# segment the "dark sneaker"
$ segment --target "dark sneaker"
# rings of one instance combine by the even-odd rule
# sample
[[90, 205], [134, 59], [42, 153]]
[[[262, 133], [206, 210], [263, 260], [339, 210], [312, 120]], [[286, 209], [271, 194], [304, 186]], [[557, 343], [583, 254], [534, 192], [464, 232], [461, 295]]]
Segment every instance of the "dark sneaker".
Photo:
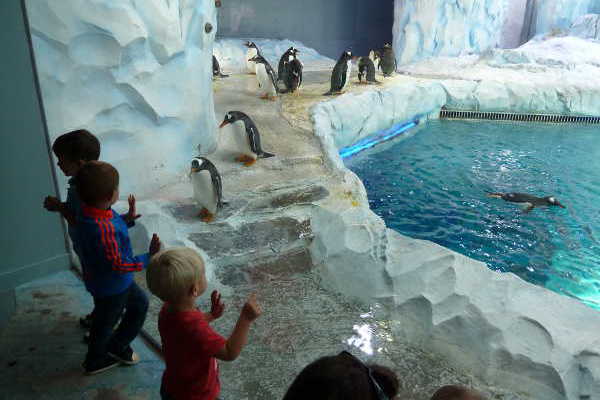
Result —
[[92, 315], [91, 313], [87, 315], [86, 316], [79, 319], [80, 326], [85, 329], [90, 329], [92, 324]]
[[134, 365], [139, 363], [140, 359], [138, 355], [134, 352], [130, 346], [127, 346], [124, 350], [118, 353], [109, 352], [109, 355], [120, 361], [120, 363], [127, 365]]
[[93, 375], [98, 374], [113, 368], [119, 365], [120, 361], [109, 356], [104, 357], [106, 358], [92, 361], [87, 361], [82, 364], [86, 375]]

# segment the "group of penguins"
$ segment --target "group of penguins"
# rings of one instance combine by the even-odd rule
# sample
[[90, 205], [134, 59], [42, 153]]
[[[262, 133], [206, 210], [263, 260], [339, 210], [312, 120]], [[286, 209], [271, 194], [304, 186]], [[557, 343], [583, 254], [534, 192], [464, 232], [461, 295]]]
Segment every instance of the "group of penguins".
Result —
[[[274, 100], [278, 93], [292, 93], [297, 92], [302, 83], [303, 69], [303, 64], [298, 58], [299, 50], [291, 46], [281, 57], [279, 62], [277, 74], [267, 60], [261, 53], [257, 45], [253, 42], [248, 41], [244, 44], [248, 49], [246, 56], [246, 62], [247, 72], [256, 75], [258, 82], [259, 90], [262, 94], [261, 98], [270, 100]], [[219, 62], [213, 54], [213, 76], [222, 78], [228, 76], [221, 73]]]
[[[302, 84], [303, 64], [298, 58], [299, 50], [291, 46], [283, 55], [279, 62], [277, 75], [266, 59], [262, 55], [256, 44], [252, 42], [246, 42], [247, 52], [246, 63], [247, 71], [257, 77], [261, 98], [273, 100], [278, 93], [297, 93]], [[365, 77], [365, 83], [379, 83], [375, 77], [375, 62], [384, 76], [391, 76], [397, 68], [392, 45], [386, 44], [381, 51], [372, 50], [368, 57], [353, 57], [351, 50], [344, 51], [334, 67], [331, 78], [331, 89], [325, 95], [341, 93], [350, 79], [353, 58], [358, 62], [358, 76], [360, 83]], [[211, 222], [224, 205], [221, 176], [213, 163], [205, 157], [198, 156], [192, 159], [190, 173], [195, 200], [201, 209], [200, 216], [203, 222]], [[247, 166], [253, 165], [257, 159], [273, 157], [275, 155], [262, 150], [259, 130], [250, 117], [241, 111], [228, 111], [219, 129], [230, 126], [233, 132], [235, 150], [240, 156], [235, 159]], [[213, 76], [224, 78], [228, 76], [222, 73], [217, 59], [213, 54]]]
[[[280, 57], [277, 74], [267, 60], [261, 53], [257, 45], [249, 41], [244, 44], [248, 49], [246, 56], [247, 72], [257, 76], [259, 90], [263, 99], [273, 100], [278, 93], [297, 93], [302, 84], [303, 74], [303, 64], [298, 58], [299, 49], [291, 47]], [[392, 76], [397, 66], [394, 52], [391, 44], [385, 44], [382, 50], [371, 50], [368, 56], [354, 57], [350, 50], [344, 51], [333, 68], [330, 89], [325, 95], [340, 94], [350, 80], [353, 59], [357, 61], [358, 67], [358, 78], [360, 83], [367, 83], [376, 84], [381, 83], [376, 80], [376, 69], [381, 70], [384, 77]], [[217, 59], [213, 54], [213, 76], [223, 78], [229, 76], [222, 73]]]

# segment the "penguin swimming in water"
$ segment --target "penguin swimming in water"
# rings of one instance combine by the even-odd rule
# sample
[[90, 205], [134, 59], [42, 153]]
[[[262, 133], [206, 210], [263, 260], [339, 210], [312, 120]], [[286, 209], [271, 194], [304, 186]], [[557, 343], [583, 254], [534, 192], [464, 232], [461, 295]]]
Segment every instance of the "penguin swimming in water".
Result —
[[276, 155], [268, 153], [261, 148], [260, 137], [258, 129], [252, 120], [245, 113], [238, 111], [231, 111], [226, 114], [224, 119], [219, 128], [222, 128], [230, 124], [233, 126], [236, 149], [241, 155], [235, 160], [243, 163], [247, 166], [251, 166], [255, 163], [257, 158], [268, 158]]
[[381, 83], [376, 80], [376, 72], [374, 63], [370, 57], [360, 57], [358, 61], [358, 74], [359, 82], [362, 83], [362, 78], [365, 77], [365, 84], [370, 83]]
[[230, 76], [228, 75], [222, 74], [219, 63], [216, 57], [213, 55], [212, 61], [213, 63], [213, 77], [219, 77], [224, 78]]
[[494, 193], [488, 192], [488, 197], [499, 198], [509, 202], [520, 203], [526, 206], [524, 212], [527, 213], [531, 211], [536, 207], [547, 206], [557, 206], [563, 208], [567, 208], [559, 202], [555, 197], [551, 196], [541, 197], [537, 197], [532, 195], [521, 193]]
[[286, 69], [284, 83], [286, 87], [286, 93], [291, 92], [291, 93], [296, 92], [298, 95], [303, 78], [303, 66], [297, 56], [300, 50], [294, 49], [292, 53], [288, 56], [289, 58], [288, 62], [285, 68]]
[[250, 61], [250, 59], [254, 58], [255, 56], [260, 55], [260, 51], [257, 46], [254, 42], [247, 41], [244, 45], [248, 48], [246, 56], [246, 61], [247, 73], [250, 74], [256, 74], [256, 65], [255, 63]]
[[223, 206], [222, 191], [222, 184], [221, 177], [214, 164], [204, 157], [195, 157], [191, 162], [190, 175], [192, 182], [194, 199], [201, 208], [200, 215], [203, 222], [211, 222]]
[[287, 68], [291, 58], [290, 57], [294, 54], [295, 48], [293, 47], [288, 48], [281, 57], [278, 66], [278, 81], [282, 81], [285, 82], [286, 78]]
[[352, 53], [349, 51], [344, 51], [334, 67], [331, 78], [331, 86], [330, 91], [323, 95], [331, 95], [335, 93], [340, 93], [344, 88], [349, 81], [350, 76], [351, 72], [352, 60]]
[[259, 88], [259, 92], [264, 94], [260, 98], [270, 100], [274, 100], [277, 95], [278, 91], [277, 83], [277, 77], [274, 71], [268, 61], [263, 57], [260, 54], [249, 60], [256, 63], [256, 72]]
[[385, 44], [383, 51], [383, 53], [381, 57], [380, 66], [384, 75], [384, 77], [388, 77], [392, 75], [396, 70], [397, 65], [394, 52], [392, 46], [389, 44]]

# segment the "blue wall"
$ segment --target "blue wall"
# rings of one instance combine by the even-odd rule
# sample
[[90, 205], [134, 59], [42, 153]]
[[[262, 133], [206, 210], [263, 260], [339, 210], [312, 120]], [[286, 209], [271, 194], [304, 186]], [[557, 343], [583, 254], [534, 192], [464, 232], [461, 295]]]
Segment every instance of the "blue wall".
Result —
[[60, 269], [68, 268], [70, 264], [63, 229], [58, 215], [46, 212], [41, 206], [45, 195], [56, 195], [56, 187], [48, 151], [47, 135], [35, 79], [25, 21], [20, 0], [1, 0], [0, 5], [0, 38], [4, 55], [0, 64], [0, 147], [0, 182], [2, 186], [0, 201], [0, 252], [2, 256], [0, 264], [0, 326], [8, 313], [14, 308], [14, 287], [33, 279]]
[[297, 40], [327, 56], [337, 58], [347, 47], [351, 47], [355, 53], [365, 55], [370, 48], [382, 47], [384, 43], [392, 41], [393, 13], [393, 0], [362, 1], [353, 0], [225, 0], [219, 10], [218, 25], [218, 37], [247, 37]]

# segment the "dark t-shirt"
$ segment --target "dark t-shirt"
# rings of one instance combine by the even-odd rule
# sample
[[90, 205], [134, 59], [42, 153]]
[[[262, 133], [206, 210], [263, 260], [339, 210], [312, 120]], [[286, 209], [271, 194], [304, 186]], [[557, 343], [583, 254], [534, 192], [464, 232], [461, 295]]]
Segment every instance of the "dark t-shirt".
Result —
[[226, 340], [210, 327], [202, 312], [198, 311], [173, 312], [168, 310], [166, 303], [160, 312], [158, 326], [161, 338], [166, 367], [162, 380], [163, 387], [167, 394], [177, 400], [212, 400], [216, 399], [220, 391], [217, 360], [213, 357], [225, 346]]

